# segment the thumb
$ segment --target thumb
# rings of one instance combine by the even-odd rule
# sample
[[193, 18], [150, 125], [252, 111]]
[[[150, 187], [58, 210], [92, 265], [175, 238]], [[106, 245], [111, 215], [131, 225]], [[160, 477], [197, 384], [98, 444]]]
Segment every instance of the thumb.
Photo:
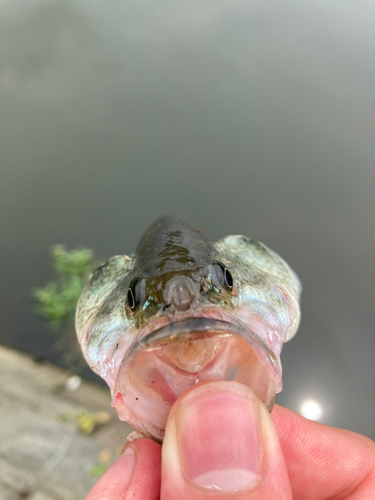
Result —
[[236, 382], [226, 381], [199, 384], [182, 395], [173, 406], [168, 419], [162, 453], [162, 479], [161, 500], [174, 500], [179, 497], [188, 500], [230, 500], [247, 500], [264, 499], [291, 500], [292, 496], [284, 460], [274, 426], [267, 409], [248, 387]]

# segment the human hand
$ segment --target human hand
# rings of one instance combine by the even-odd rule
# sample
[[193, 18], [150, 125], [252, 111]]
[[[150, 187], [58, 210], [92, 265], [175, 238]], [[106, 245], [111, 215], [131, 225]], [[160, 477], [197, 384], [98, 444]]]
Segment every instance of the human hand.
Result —
[[148, 439], [138, 439], [126, 444], [121, 455], [99, 480], [85, 500], [286, 500], [375, 500], [375, 443], [364, 436], [348, 431], [330, 427], [307, 420], [292, 411], [276, 405], [271, 415], [263, 405], [246, 386], [233, 382], [209, 382], [196, 386], [180, 396], [173, 406], [168, 419], [163, 447]]

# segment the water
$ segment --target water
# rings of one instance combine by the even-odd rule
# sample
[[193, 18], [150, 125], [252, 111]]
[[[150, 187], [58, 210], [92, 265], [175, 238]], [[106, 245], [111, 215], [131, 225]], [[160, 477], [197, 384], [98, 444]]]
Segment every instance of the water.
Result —
[[374, 300], [375, 132], [375, 65], [374, 6], [370, 0], [304, 2], [293, 0], [281, 2], [201, 0], [180, 4], [166, 0], [157, 3], [147, 0], [106, 2], [82, 0], [17, 2], [0, 0], [0, 69], [1, 255], [0, 340], [51, 359], [53, 338], [31, 310], [30, 289], [53, 278], [47, 249], [54, 243], [91, 246], [101, 258], [133, 251], [142, 232], [160, 214], [176, 215], [202, 230], [213, 240], [228, 234], [241, 233], [260, 240], [282, 255], [298, 273], [303, 284], [302, 321], [299, 333], [283, 350], [284, 389], [277, 402], [297, 410], [306, 398], [321, 403], [324, 422], [358, 431], [375, 439]]

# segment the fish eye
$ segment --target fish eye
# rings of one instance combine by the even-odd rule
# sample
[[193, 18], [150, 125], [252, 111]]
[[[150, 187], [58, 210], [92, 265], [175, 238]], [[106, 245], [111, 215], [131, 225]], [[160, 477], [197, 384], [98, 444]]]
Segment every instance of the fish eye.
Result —
[[219, 262], [215, 262], [215, 268], [216, 280], [219, 284], [219, 285], [223, 287], [230, 292], [232, 292], [234, 287], [234, 282], [233, 277], [231, 273], [228, 268], [226, 268], [223, 264]]
[[128, 304], [131, 310], [134, 310], [135, 308], [135, 301], [133, 292], [131, 288], [129, 288], [127, 294], [127, 298]]
[[230, 272], [227, 268], [225, 268], [224, 273], [224, 280], [226, 287], [228, 290], [232, 291], [233, 287], [233, 278]]
[[127, 301], [128, 305], [132, 312], [133, 312], [144, 302], [145, 298], [145, 284], [143, 280], [137, 277], [131, 280], [127, 293]]

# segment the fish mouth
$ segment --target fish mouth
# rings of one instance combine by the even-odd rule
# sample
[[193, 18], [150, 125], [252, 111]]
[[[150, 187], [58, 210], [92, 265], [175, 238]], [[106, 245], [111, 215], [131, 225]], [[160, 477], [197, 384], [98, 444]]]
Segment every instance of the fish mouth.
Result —
[[197, 317], [173, 322], [156, 329], [134, 343], [128, 354], [124, 358], [117, 375], [112, 404], [117, 409], [120, 420], [126, 420], [141, 433], [162, 441], [169, 411], [175, 400], [184, 392], [197, 383], [212, 380], [232, 380], [248, 385], [271, 412], [274, 403], [275, 391], [279, 392], [281, 384], [281, 367], [275, 354], [257, 334], [240, 324], [206, 317]]

